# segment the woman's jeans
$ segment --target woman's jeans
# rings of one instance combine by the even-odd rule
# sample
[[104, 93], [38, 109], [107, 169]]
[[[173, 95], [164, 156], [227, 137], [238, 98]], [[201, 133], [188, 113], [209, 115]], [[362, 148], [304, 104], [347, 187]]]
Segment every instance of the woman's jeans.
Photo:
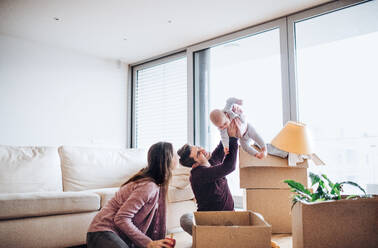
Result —
[[129, 247], [116, 233], [109, 231], [100, 231], [96, 232], [88, 232], [87, 235], [87, 248], [129, 248]]

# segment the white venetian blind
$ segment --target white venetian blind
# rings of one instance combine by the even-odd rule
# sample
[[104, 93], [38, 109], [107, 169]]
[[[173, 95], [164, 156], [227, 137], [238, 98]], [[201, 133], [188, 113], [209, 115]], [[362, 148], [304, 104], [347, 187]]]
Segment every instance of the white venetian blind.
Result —
[[147, 148], [156, 142], [163, 141], [171, 142], [176, 149], [180, 147], [187, 142], [187, 65], [186, 56], [172, 61], [147, 68], [142, 69], [137, 71], [137, 76], [135, 84], [135, 96], [134, 100], [135, 108], [135, 145], [139, 148]]

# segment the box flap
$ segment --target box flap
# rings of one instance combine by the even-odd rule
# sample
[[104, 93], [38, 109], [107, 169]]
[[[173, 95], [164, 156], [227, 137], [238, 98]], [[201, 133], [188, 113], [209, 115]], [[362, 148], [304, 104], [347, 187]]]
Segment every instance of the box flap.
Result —
[[308, 163], [306, 159], [303, 163], [298, 163], [297, 166], [290, 166], [289, 167], [287, 158], [283, 158], [276, 156], [270, 155], [268, 154], [266, 158], [260, 159], [257, 158], [249, 154], [242, 149], [240, 147], [239, 152], [239, 164], [240, 168], [253, 167], [279, 167], [294, 168], [292, 169], [299, 168], [308, 168]]
[[205, 211], [203, 212], [194, 212], [195, 225], [200, 226], [244, 226], [253, 225], [250, 221], [250, 212], [248, 211], [208, 211], [210, 212]]
[[270, 227], [271, 229], [271, 225], [267, 222], [265, 221], [264, 217], [260, 214], [255, 212], [249, 211], [250, 213], [250, 221], [253, 226], [263, 226]]

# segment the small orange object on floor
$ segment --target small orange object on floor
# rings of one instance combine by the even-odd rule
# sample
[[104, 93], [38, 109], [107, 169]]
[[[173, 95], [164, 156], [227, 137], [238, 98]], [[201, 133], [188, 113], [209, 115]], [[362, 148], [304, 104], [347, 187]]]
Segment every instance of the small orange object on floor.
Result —
[[274, 248], [280, 248], [280, 247], [275, 241], [271, 241], [271, 247]]

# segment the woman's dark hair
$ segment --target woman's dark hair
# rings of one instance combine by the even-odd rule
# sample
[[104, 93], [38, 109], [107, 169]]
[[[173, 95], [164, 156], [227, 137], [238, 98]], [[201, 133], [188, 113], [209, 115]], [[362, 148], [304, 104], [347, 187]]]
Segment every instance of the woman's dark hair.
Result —
[[192, 158], [190, 156], [191, 150], [191, 146], [189, 144], [185, 144], [184, 146], [180, 148], [177, 152], [180, 157], [179, 161], [180, 163], [181, 164], [186, 167], [192, 167], [193, 164], [197, 162]]
[[154, 181], [157, 185], [162, 186], [168, 186], [169, 181], [172, 175], [170, 166], [172, 162], [173, 156], [173, 147], [171, 143], [165, 142], [158, 142], [150, 147], [148, 151], [148, 165], [133, 176], [122, 185], [123, 186], [131, 182], [134, 182], [140, 180], [150, 180]]

